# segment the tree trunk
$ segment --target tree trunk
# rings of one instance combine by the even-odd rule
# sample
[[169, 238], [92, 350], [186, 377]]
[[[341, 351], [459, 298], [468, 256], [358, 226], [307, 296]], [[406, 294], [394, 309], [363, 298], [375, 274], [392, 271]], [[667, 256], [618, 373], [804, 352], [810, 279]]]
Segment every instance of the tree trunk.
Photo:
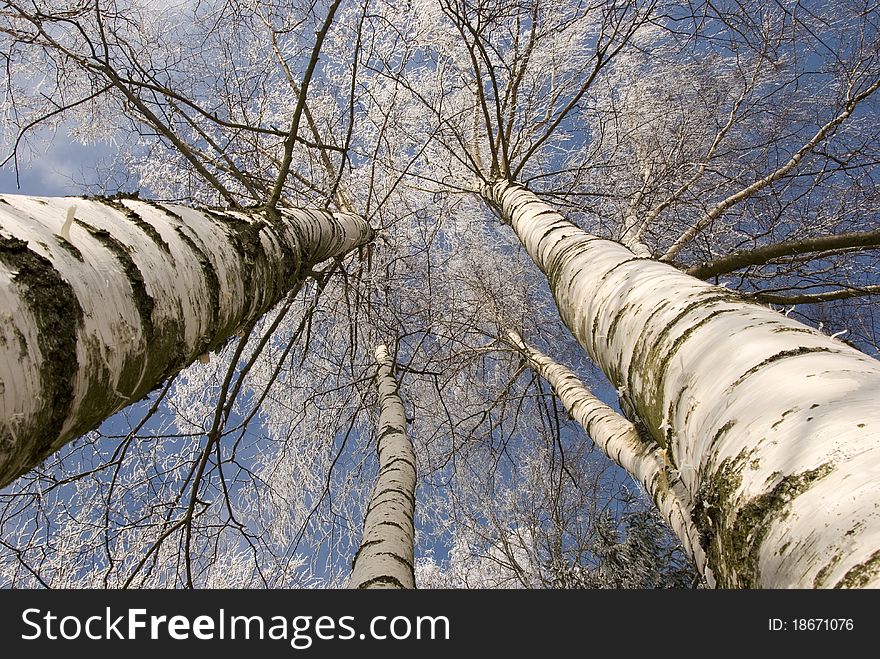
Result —
[[373, 238], [370, 226], [358, 216], [315, 210], [296, 210], [275, 214], [212, 211], [136, 200], [58, 198], [0, 195], [0, 383], [0, 486], [4, 486], [68, 442], [89, 431], [114, 412], [144, 397], [150, 390], [204, 353], [217, 349], [239, 329], [268, 311], [318, 262], [341, 255]]
[[378, 440], [379, 474], [365, 518], [362, 543], [355, 557], [349, 587], [354, 588], [414, 588], [414, 511], [416, 476], [415, 457], [412, 445], [405, 432], [406, 420], [403, 405], [397, 390], [398, 386], [393, 374], [393, 365], [385, 345], [376, 347], [376, 357], [378, 365], [377, 382], [379, 392], [380, 410]]
[[690, 514], [691, 503], [689, 494], [682, 484], [678, 473], [667, 460], [664, 451], [651, 439], [643, 436], [633, 424], [597, 398], [592, 393], [574, 373], [528, 344], [516, 332], [508, 331], [507, 337], [511, 344], [526, 357], [531, 368], [549, 383], [571, 417], [581, 425], [593, 441], [607, 456], [641, 482], [654, 500], [659, 510], [678, 537], [700, 571], [711, 585], [715, 582], [710, 571], [706, 570], [704, 553], [699, 543], [699, 534]]
[[727, 290], [707, 284], [660, 262], [637, 258], [621, 245], [586, 234], [520, 185], [500, 181], [485, 188], [483, 194], [511, 225], [529, 254], [547, 276], [563, 320], [644, 423], [680, 477], [693, 504], [691, 511], [710, 570], [721, 587], [880, 587], [880, 440], [880, 363], [855, 349]]

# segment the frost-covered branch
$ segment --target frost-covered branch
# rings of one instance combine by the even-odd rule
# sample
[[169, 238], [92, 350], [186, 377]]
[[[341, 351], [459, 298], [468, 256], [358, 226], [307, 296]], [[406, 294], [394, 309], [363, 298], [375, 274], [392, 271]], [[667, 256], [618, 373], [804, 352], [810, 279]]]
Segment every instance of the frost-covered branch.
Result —
[[832, 135], [834, 130], [851, 116], [859, 104], [880, 88], [880, 78], [863, 91], [852, 96], [837, 115], [826, 123], [781, 166], [766, 176], [754, 182], [716, 204], [677, 238], [659, 260], [671, 263], [690, 242], [715, 220], [724, 214], [727, 210], [789, 174], [801, 161], [821, 143]]

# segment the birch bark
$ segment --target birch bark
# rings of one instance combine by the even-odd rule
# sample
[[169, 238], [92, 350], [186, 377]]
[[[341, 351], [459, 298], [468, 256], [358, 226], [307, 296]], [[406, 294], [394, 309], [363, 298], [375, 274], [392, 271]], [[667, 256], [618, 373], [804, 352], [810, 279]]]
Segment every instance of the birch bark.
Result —
[[528, 360], [529, 366], [549, 383], [571, 417], [581, 425], [593, 441], [607, 456], [641, 482], [656, 503], [657, 507], [681, 541], [684, 548], [694, 560], [699, 571], [706, 576], [710, 585], [715, 585], [711, 572], [706, 570], [705, 555], [699, 543], [699, 533], [690, 516], [690, 495], [681, 483], [679, 474], [666, 459], [665, 453], [656, 443], [641, 435], [635, 425], [597, 398], [572, 371], [525, 342], [516, 332], [508, 331], [508, 341]]
[[7, 484], [63, 445], [90, 430], [114, 412], [144, 397], [150, 390], [201, 355], [218, 348], [240, 328], [268, 311], [318, 262], [342, 255], [372, 238], [372, 228], [358, 216], [315, 210], [288, 210], [270, 216], [257, 213], [211, 211], [145, 201], [0, 195], [0, 476], [0, 486]]
[[680, 477], [692, 503], [690, 512], [715, 581], [721, 587], [880, 587], [880, 383], [880, 362], [850, 347], [739, 295], [689, 276], [666, 264], [637, 257], [620, 245], [585, 233], [523, 187], [506, 181], [484, 187], [483, 194], [513, 228], [523, 245], [548, 278], [562, 318], [585, 349], [635, 410]]
[[350, 588], [414, 588], [414, 511], [416, 476], [415, 457], [411, 442], [405, 433], [406, 423], [405, 413], [393, 372], [393, 365], [386, 346], [380, 344], [375, 351], [378, 368], [377, 374], [380, 408], [377, 451], [379, 459], [379, 474], [365, 518], [362, 543], [354, 559], [352, 573], [349, 584]]

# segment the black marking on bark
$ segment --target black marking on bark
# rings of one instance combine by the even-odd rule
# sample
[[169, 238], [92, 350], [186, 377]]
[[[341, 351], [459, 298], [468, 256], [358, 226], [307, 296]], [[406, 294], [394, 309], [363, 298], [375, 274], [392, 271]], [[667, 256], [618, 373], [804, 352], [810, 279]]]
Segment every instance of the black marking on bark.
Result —
[[[559, 236], [557, 232], [575, 228], [570, 223], [562, 218], [545, 227], [541, 235], [537, 240], [534, 247], [535, 256], [541, 257], [543, 254], [543, 245], [545, 241], [554, 240], [558, 242], [564, 239], [567, 235]], [[565, 249], [557, 247], [551, 251], [552, 261], [545, 264], [548, 269], [554, 270], [559, 266], [555, 265], [563, 261], [562, 255], [571, 250], [572, 245], [566, 245]]]
[[[94, 197], [94, 199], [112, 208], [126, 217], [130, 222], [136, 226], [154, 243], [164, 252], [171, 257], [171, 250], [168, 244], [154, 227], [143, 219], [135, 210], [116, 199], [112, 199], [104, 197]], [[150, 203], [151, 206], [158, 206], [158, 204]], [[165, 208], [161, 209], [168, 212]]]
[[156, 208], [164, 213], [177, 223], [185, 224], [181, 215], [173, 211], [165, 205], [154, 201], [145, 200], [144, 202]]
[[[409, 509], [405, 509], [407, 516], [411, 516], [415, 503], [414, 494], [409, 492], [407, 488], [390, 488], [385, 488], [373, 494], [365, 515], [370, 515], [374, 510], [380, 506], [399, 504], [400, 505], [408, 504]], [[384, 500], [378, 500], [383, 496], [392, 494], [400, 496]]]
[[[243, 286], [247, 295], [252, 296], [253, 303], [247, 315], [261, 315], [277, 302], [301, 276], [303, 264], [299, 256], [296, 243], [292, 246], [273, 228], [271, 223], [258, 216], [252, 216], [246, 219], [233, 213], [221, 214], [207, 209], [204, 214], [213, 219], [216, 224], [223, 227], [230, 242], [242, 258], [242, 272]], [[270, 253], [264, 245], [261, 236], [262, 230], [266, 232], [267, 237], [281, 253], [270, 258]], [[288, 229], [294, 227], [296, 223], [290, 223]]]
[[394, 466], [396, 462], [402, 462], [408, 466], [415, 473], [416, 469], [415, 465], [412, 461], [407, 458], [403, 457], [397, 457], [383, 464], [381, 468], [380, 472], [383, 473], [388, 470], [399, 470], [399, 468]]
[[83, 310], [70, 284], [65, 280], [48, 259], [30, 250], [26, 241], [17, 238], [0, 236], [0, 262], [18, 273], [13, 276], [14, 285], [21, 291], [20, 296], [30, 309], [37, 326], [37, 342], [42, 359], [40, 366], [41, 405], [32, 422], [18, 432], [13, 455], [4, 460], [5, 466], [0, 477], [0, 486], [7, 484], [14, 478], [37, 464], [52, 451], [60, 437], [62, 428], [67, 419], [74, 396], [74, 385], [78, 368], [76, 351], [78, 339], [77, 332], [83, 325]]
[[80, 262], [84, 262], [83, 256], [79, 249], [68, 240], [59, 235], [55, 235], [55, 240], [58, 245], [73, 256], [77, 260]]
[[12, 325], [12, 329], [19, 346], [19, 358], [24, 359], [28, 354], [28, 346], [27, 341], [24, 335], [16, 325]]
[[147, 346], [152, 341], [154, 334], [154, 325], [152, 315], [155, 303], [151, 295], [147, 292], [143, 275], [125, 245], [112, 236], [108, 230], [96, 228], [78, 219], [74, 221], [102, 244], [108, 251], [112, 253], [121, 266], [131, 287], [134, 301], [140, 318], [144, 340]]
[[[551, 208], [546, 208], [536, 212], [531, 213], [531, 217], [535, 218], [539, 217], [543, 215], [554, 215], [559, 219], [553, 224], [559, 223], [563, 223], [567, 225], [571, 225], [571, 223], [563, 216], [558, 212]], [[539, 202], [530, 201], [526, 203], [541, 203]]]
[[377, 442], [381, 443], [383, 439], [384, 439], [390, 435], [395, 434], [403, 435], [405, 438], [405, 432], [395, 425], [388, 425], [383, 428], [380, 431], [377, 438]]
[[376, 552], [375, 556], [388, 556], [402, 564], [406, 567], [412, 572], [413, 568], [412, 562], [405, 558], [395, 553], [386, 551], [384, 552]]
[[[584, 268], [577, 268], [579, 261], [588, 258], [588, 244], [602, 239], [593, 236], [572, 234], [566, 234], [565, 238], [569, 238], [566, 245], [554, 248], [547, 257], [547, 261], [539, 264], [549, 279], [550, 287], [554, 294], [561, 289], [568, 289], [576, 279], [577, 274]], [[563, 281], [562, 273], [565, 268], [572, 272], [567, 282]], [[567, 228], [574, 228], [567, 222]], [[540, 248], [541, 238], [537, 247]], [[540, 252], [539, 248], [535, 252]]]
[[[605, 339], [606, 345], [611, 345], [613, 340], [614, 335], [620, 322], [632, 308], [632, 304], [625, 304], [615, 312], [606, 332]], [[597, 314], [597, 319], [600, 315], [602, 314]], [[594, 343], [596, 339], [594, 335]]]
[[634, 256], [630, 258], [625, 258], [620, 261], [607, 270], [599, 279], [599, 286], [601, 286], [603, 282], [619, 268], [630, 263], [637, 262], [644, 266], [645, 259]]
[[407, 587], [394, 577], [385, 575], [382, 576], [374, 577], [362, 583], [357, 586], [358, 589], [366, 589], [371, 587], [376, 584], [382, 583], [394, 585], [396, 588], [403, 589], [407, 589]]
[[352, 568], [353, 570], [357, 562], [358, 558], [364, 550], [370, 547], [378, 544], [382, 544], [385, 540], [370, 540], [368, 541], [364, 541], [358, 549], [352, 561]]
[[795, 407], [788, 410], [784, 411], [778, 420], [774, 422], [771, 426], [771, 430], [775, 430], [780, 424], [784, 422], [785, 417], [801, 408]]
[[376, 522], [376, 526], [387, 525], [395, 527], [404, 532], [405, 534], [410, 535], [412, 534], [412, 530], [410, 527], [409, 529], [401, 525], [396, 522], [384, 520], [377, 523]]
[[839, 353], [840, 351], [831, 348], [819, 346], [810, 347], [802, 346], [797, 348], [781, 351], [776, 353], [765, 359], [742, 374], [735, 382], [730, 385], [728, 391], [731, 391], [738, 386], [750, 376], [764, 367], [774, 362], [811, 353]]
[[[207, 255], [187, 233], [183, 226], [175, 226], [175, 230], [180, 238], [195, 255], [203, 273], [207, 289], [210, 316], [209, 327], [216, 328], [220, 327], [220, 283], [214, 265]], [[194, 350], [195, 355], [207, 352], [212, 343], [211, 337], [206, 336]]]

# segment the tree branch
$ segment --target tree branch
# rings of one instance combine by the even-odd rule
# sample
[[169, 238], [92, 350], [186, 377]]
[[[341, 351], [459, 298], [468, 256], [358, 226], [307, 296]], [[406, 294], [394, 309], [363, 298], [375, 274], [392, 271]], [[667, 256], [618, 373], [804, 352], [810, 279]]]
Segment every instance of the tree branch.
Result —
[[284, 148], [280, 171], [270, 196], [266, 203], [266, 209], [274, 210], [280, 198], [292, 161], [293, 150], [297, 137], [301, 117], [304, 110], [309, 85], [317, 65], [323, 43], [333, 22], [335, 14], [342, 0], [335, 0], [329, 10], [326, 18], [315, 38], [315, 44], [312, 50], [311, 56], [304, 74], [297, 103], [294, 110], [290, 128], [284, 142]]
[[686, 272], [692, 276], [703, 279], [725, 274], [751, 266], [762, 265], [780, 257], [823, 252], [827, 250], [861, 248], [880, 248], [880, 230], [864, 232], [856, 232], [785, 241], [748, 250], [744, 250], [690, 267]]
[[870, 295], [880, 295], [880, 285], [871, 285], [862, 287], [849, 287], [832, 291], [818, 293], [795, 295], [781, 295], [758, 292], [752, 295], [755, 300], [770, 304], [790, 305], [801, 304], [811, 304]]
[[672, 262], [686, 245], [688, 244], [713, 221], [725, 213], [729, 208], [782, 178], [797, 166], [803, 158], [811, 152], [817, 145], [830, 136], [834, 129], [852, 115], [858, 104], [880, 88], [880, 78], [863, 91], [852, 97], [845, 105], [843, 110], [836, 116], [821, 127], [813, 137], [798, 149], [786, 163], [771, 173], [716, 204], [700, 219], [679, 236], [660, 260], [666, 262]]

